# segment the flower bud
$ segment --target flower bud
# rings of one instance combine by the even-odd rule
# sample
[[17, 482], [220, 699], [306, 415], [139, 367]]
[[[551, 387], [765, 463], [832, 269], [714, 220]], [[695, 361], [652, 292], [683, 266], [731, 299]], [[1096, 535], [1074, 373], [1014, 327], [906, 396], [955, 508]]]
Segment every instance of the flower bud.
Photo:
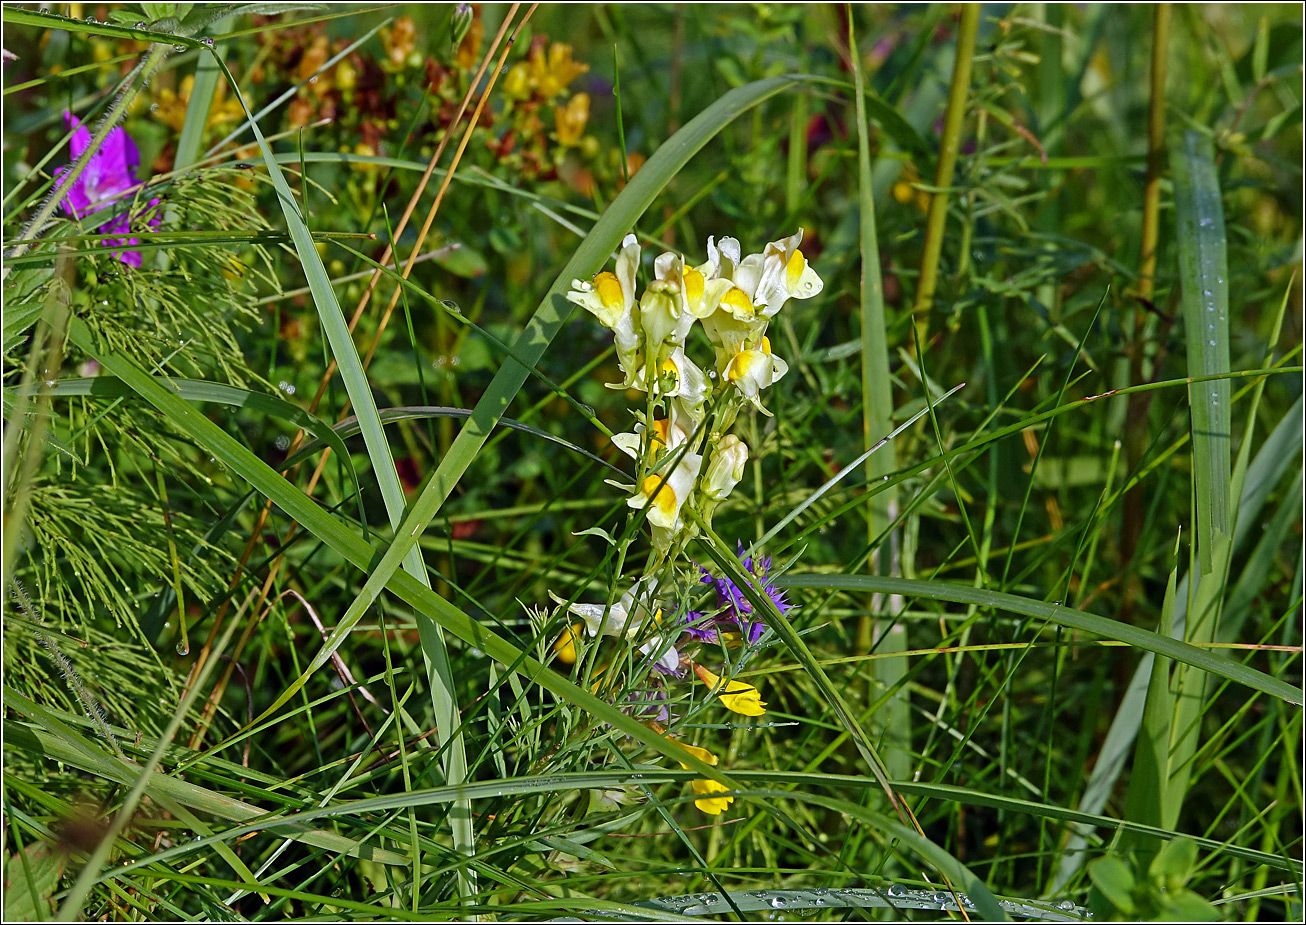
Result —
[[745, 466], [749, 455], [747, 446], [736, 435], [728, 434], [720, 441], [710, 459], [701, 486], [701, 491], [706, 498], [718, 502], [726, 498], [743, 476]]
[[455, 54], [471, 27], [474, 17], [474, 12], [470, 3], [458, 3], [453, 11], [450, 22], [451, 54]]

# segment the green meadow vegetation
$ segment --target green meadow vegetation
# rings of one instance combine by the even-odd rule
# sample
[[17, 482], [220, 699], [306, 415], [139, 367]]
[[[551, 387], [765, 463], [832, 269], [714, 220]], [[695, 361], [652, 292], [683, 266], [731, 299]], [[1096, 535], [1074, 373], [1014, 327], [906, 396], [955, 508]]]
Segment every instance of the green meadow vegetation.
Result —
[[3, 8], [3, 802], [5, 919], [122, 921], [1302, 920], [1303, 912], [1302, 8], [1298, 5], [366, 4], [6, 4]]

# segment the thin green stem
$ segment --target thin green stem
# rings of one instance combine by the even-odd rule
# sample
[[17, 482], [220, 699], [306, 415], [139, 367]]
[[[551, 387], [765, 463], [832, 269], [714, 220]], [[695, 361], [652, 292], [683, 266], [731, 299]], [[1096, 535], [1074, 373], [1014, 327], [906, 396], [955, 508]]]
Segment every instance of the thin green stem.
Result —
[[922, 345], [928, 345], [929, 317], [935, 295], [948, 205], [948, 189], [952, 184], [968, 96], [980, 8], [979, 3], [967, 3], [962, 8], [957, 40], [956, 56], [951, 80], [937, 167], [934, 180], [935, 191], [931, 195], [920, 275], [913, 312]]

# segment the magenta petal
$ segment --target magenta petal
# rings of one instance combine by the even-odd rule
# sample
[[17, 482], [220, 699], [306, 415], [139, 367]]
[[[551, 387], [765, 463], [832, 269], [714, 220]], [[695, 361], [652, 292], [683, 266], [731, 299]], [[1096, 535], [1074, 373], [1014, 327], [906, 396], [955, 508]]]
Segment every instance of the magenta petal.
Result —
[[72, 112], [65, 112], [65, 119], [68, 126], [73, 132], [70, 142], [70, 159], [75, 160], [81, 156], [89, 145], [91, 140], [90, 132]]
[[[62, 207], [69, 215], [78, 218], [90, 210], [90, 200], [85, 188], [85, 172], [71, 186], [61, 203]], [[65, 166], [56, 170], [55, 175], [56, 186], [62, 183], [63, 177], [71, 167]]]
[[111, 201], [126, 193], [136, 185], [135, 171], [139, 161], [139, 153], [136, 145], [120, 125], [109, 132], [86, 172], [95, 174], [92, 184], [102, 201]]
[[[101, 209], [127, 196], [140, 185], [134, 175], [140, 161], [139, 150], [124, 128], [120, 126], [110, 131], [77, 180], [70, 187], [63, 201], [66, 211], [76, 217]], [[100, 225], [97, 230], [114, 236], [101, 241], [125, 264], [137, 268], [142, 267], [143, 259], [139, 250], [121, 249], [140, 245], [140, 239], [126, 235], [130, 230], [130, 215], [124, 211]], [[73, 133], [70, 142], [70, 154], [74, 161], [84, 154], [91, 141], [90, 133], [75, 115], [66, 112], [65, 118]], [[157, 211], [148, 220], [148, 226], [155, 227], [162, 223]], [[70, 168], [65, 167], [56, 172], [56, 180], [61, 179]], [[155, 208], [160, 201], [156, 198], [149, 203], [149, 208]]]

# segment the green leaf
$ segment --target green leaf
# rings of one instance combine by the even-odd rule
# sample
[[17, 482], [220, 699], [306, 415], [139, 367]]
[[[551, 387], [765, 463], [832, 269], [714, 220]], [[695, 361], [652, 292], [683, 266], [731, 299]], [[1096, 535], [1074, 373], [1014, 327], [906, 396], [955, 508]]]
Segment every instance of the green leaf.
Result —
[[1134, 874], [1123, 861], [1114, 855], [1109, 855], [1098, 859], [1087, 865], [1087, 871], [1093, 883], [1111, 905], [1127, 916], [1132, 914], [1135, 910], [1133, 895], [1136, 884]]
[[1163, 891], [1177, 891], [1185, 886], [1196, 864], [1197, 858], [1197, 846], [1192, 840], [1184, 838], [1176, 838], [1166, 843], [1149, 864], [1149, 875]]
[[58, 885], [64, 864], [63, 855], [46, 842], [36, 842], [26, 846], [24, 850], [7, 859], [4, 872], [4, 914], [7, 921], [37, 922], [49, 920], [53, 909], [52, 896]]
[[[1231, 370], [1229, 336], [1229, 294], [1224, 217], [1212, 143], [1200, 133], [1189, 129], [1171, 149], [1171, 166], [1173, 174], [1180, 276], [1183, 281], [1181, 304], [1190, 377], [1218, 376]], [[1189, 386], [1197, 512], [1197, 542], [1203, 574], [1214, 568], [1214, 534], [1231, 530], [1228, 492], [1231, 470], [1230, 443], [1231, 419], [1230, 382], [1224, 378]]]
[[1162, 899], [1162, 911], [1156, 920], [1161, 921], [1190, 922], [1201, 921], [1218, 921], [1222, 918], [1217, 908], [1205, 899], [1192, 891], [1185, 889]]
[[488, 269], [487, 259], [479, 251], [464, 244], [459, 244], [448, 248], [441, 250], [435, 260], [438, 265], [449, 272], [461, 277], [470, 279], [484, 276]]

